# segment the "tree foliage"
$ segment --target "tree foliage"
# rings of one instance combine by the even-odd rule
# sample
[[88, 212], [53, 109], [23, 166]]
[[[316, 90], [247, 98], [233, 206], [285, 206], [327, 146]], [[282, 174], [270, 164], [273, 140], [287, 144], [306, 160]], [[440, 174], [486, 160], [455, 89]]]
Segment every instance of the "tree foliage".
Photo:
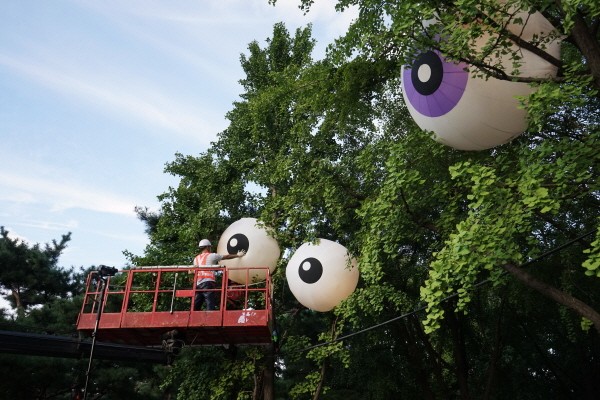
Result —
[[[598, 219], [598, 67], [593, 58], [598, 54], [597, 5], [591, 3], [507, 2], [392, 2], [377, 0], [338, 0], [338, 10], [357, 5], [360, 14], [345, 35], [330, 46], [327, 57], [313, 62], [310, 27], [290, 35], [282, 24], [276, 25], [264, 48], [252, 41], [241, 61], [245, 76], [241, 81], [244, 91], [227, 116], [231, 123], [206, 152], [198, 156], [179, 156], [166, 170], [182, 178], [179, 186], [165, 194], [146, 256], [190, 258], [197, 238], [208, 236], [215, 239], [229, 223], [241, 217], [255, 216], [272, 228], [286, 254], [292, 254], [301, 243], [323, 237], [344, 244], [359, 258], [361, 281], [355, 293], [332, 313], [319, 314], [302, 308], [287, 289], [281, 267], [275, 275], [275, 302], [281, 347], [277, 364], [277, 392], [293, 398], [547, 398], [591, 398], [597, 389], [593, 374], [599, 368], [596, 326], [598, 251], [597, 227]], [[550, 60], [560, 68], [556, 79], [536, 80], [536, 92], [523, 102], [529, 112], [530, 130], [509, 144], [483, 152], [459, 152], [438, 144], [414, 125], [403, 104], [400, 88], [400, 68], [418, 49], [435, 46], [453, 59], [470, 62], [476, 74], [517, 81], [516, 70], [506, 71], [492, 61], [494, 53], [503, 52], [514, 39], [500, 24], [510, 7], [541, 11], [564, 36], [561, 60]], [[463, 51], [486, 29], [498, 39], [479, 53]], [[420, 21], [437, 16], [437, 33], [448, 39], [440, 43], [428, 38]], [[548, 37], [521, 45], [543, 56]], [[236, 366], [249, 365], [247, 356], [238, 356]], [[369, 329], [339, 342], [339, 338], [365, 328]], [[313, 1], [302, 1], [299, 5], [309, 12]], [[567, 373], [575, 367], [587, 371], [580, 375]], [[568, 247], [554, 251], [562, 244], [576, 239]], [[519, 68], [519, 55], [514, 53], [515, 68]], [[311, 348], [314, 344], [330, 341], [328, 345]]]
[[[37, 244], [31, 245], [21, 240], [10, 238], [7, 231], [0, 227], [0, 284], [10, 292], [6, 297], [10, 302], [11, 310], [0, 309], [0, 330], [56, 336], [60, 339], [77, 337], [75, 326], [82, 303], [82, 292], [87, 274], [93, 267], [76, 272], [59, 266], [60, 256], [70, 238], [70, 234], [63, 235], [61, 241], [54, 240], [44, 246]], [[0, 384], [0, 399], [73, 399], [76, 392], [83, 390], [89, 359], [77, 359], [54, 357], [12, 354], [10, 342], [2, 343], [2, 349], [10, 354], [0, 354], [0, 374], [5, 377]], [[163, 395], [158, 389], [159, 380], [162, 376], [159, 366], [155, 372], [152, 366], [128, 362], [108, 362], [95, 360], [88, 391], [88, 399], [101, 398], [158, 399]]]
[[70, 233], [63, 236], [59, 243], [54, 239], [51, 244], [47, 244], [42, 248], [38, 243], [30, 247], [27, 243], [16, 238], [9, 238], [9, 232], [0, 226], [0, 287], [9, 293], [5, 297], [21, 316], [33, 306], [48, 302], [51, 298], [71, 294], [75, 288], [70, 278], [73, 271], [59, 268], [57, 264], [60, 255], [70, 239]]

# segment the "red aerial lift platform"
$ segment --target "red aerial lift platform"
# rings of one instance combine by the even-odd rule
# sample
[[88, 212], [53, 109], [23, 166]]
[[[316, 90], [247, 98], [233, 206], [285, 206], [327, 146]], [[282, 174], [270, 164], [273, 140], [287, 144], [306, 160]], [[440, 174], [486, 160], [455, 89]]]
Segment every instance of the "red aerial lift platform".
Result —
[[198, 267], [188, 266], [157, 266], [153, 267], [138, 267], [119, 271], [113, 276], [101, 276], [98, 271], [92, 271], [87, 279], [85, 297], [77, 323], [77, 330], [91, 336], [96, 329], [96, 339], [101, 341], [144, 346], [160, 346], [166, 335], [172, 335], [176, 331], [176, 338], [187, 345], [270, 344], [273, 327], [271, 280], [268, 268], [245, 268], [248, 283], [258, 270], [267, 276], [264, 281], [241, 285], [230, 282], [228, 278], [228, 270], [224, 268], [201, 268], [214, 271], [218, 277], [216, 290], [221, 301], [217, 311], [193, 311], [194, 296], [203, 290], [195, 288], [194, 279]]

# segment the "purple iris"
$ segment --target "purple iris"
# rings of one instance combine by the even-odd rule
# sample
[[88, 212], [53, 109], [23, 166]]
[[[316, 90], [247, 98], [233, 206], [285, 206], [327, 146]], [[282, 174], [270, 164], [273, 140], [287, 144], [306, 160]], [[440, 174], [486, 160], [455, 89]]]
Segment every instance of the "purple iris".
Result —
[[423, 115], [429, 117], [438, 117], [447, 113], [453, 109], [461, 98], [465, 90], [468, 79], [467, 65], [463, 63], [456, 64], [445, 61], [437, 51], [428, 51], [417, 56], [410, 69], [406, 67], [403, 73], [404, 88], [406, 96], [414, 108]]

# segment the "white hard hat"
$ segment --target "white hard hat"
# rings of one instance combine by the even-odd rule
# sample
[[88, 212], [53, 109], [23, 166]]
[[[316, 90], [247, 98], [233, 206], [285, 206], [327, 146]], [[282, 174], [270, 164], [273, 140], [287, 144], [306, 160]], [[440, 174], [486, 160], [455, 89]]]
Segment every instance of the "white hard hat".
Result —
[[204, 247], [211, 246], [211, 242], [207, 239], [202, 239], [199, 243], [198, 247]]

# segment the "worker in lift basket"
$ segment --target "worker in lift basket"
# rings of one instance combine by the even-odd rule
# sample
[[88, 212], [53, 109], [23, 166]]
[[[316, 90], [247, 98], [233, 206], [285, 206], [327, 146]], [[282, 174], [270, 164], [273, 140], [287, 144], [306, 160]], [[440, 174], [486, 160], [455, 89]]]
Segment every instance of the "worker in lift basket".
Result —
[[[217, 309], [219, 302], [218, 292], [213, 290], [216, 286], [215, 270], [198, 269], [195, 277], [196, 289], [202, 289], [202, 291], [196, 292], [194, 302], [194, 311], [201, 310], [203, 304], [206, 300], [206, 310], [211, 311]], [[243, 257], [246, 251], [242, 251], [237, 254], [221, 254], [213, 253], [211, 242], [207, 239], [202, 239], [199, 243], [199, 249], [200, 253], [194, 258], [193, 264], [198, 267], [211, 267], [218, 266], [218, 261]]]

